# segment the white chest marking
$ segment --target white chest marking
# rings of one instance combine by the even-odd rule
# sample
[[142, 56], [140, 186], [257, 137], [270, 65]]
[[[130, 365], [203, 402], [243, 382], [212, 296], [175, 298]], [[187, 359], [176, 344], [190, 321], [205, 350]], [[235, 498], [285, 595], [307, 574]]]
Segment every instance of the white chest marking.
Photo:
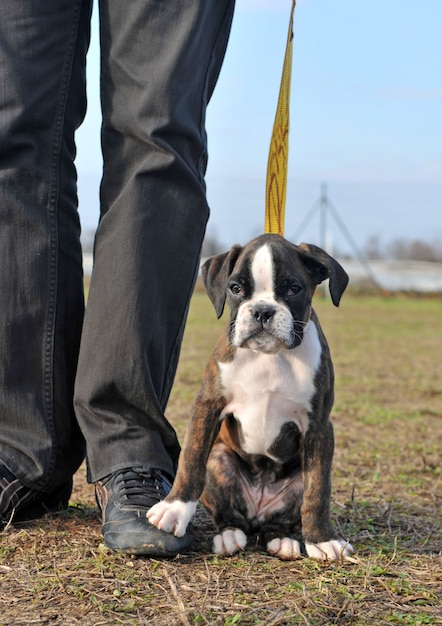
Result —
[[314, 381], [315, 374], [319, 366], [321, 354], [321, 347], [316, 326], [311, 320], [305, 328], [303, 342], [297, 347], [291, 350], [282, 350], [274, 354], [265, 354], [241, 348], [237, 349], [233, 361], [228, 363], [219, 363], [221, 381], [227, 401], [222, 416], [232, 414], [240, 421], [244, 438], [244, 450], [249, 454], [266, 454], [269, 447], [278, 435], [283, 424], [287, 422], [294, 422], [302, 434], [306, 432], [309, 424], [308, 413], [311, 409], [311, 400], [315, 392]]

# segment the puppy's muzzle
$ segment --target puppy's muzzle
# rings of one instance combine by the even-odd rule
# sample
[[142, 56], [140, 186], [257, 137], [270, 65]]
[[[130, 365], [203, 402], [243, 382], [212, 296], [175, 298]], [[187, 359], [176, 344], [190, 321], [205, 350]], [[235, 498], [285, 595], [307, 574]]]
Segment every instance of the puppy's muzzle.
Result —
[[270, 326], [276, 312], [276, 307], [272, 306], [265, 302], [261, 302], [252, 307], [250, 314], [255, 321], [258, 327], [260, 327], [264, 330]]
[[264, 300], [244, 303], [237, 314], [232, 344], [238, 347], [245, 347], [268, 353], [273, 353], [281, 349], [292, 347], [293, 339], [293, 319], [288, 309]]

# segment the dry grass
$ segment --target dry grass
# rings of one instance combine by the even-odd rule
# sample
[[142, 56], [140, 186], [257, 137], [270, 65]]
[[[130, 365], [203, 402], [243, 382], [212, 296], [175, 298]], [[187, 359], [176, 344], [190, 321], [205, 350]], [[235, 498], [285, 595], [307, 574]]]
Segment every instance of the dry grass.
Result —
[[[160, 626], [195, 624], [327, 625], [442, 624], [441, 517], [442, 366], [441, 357], [441, 300], [433, 299], [347, 297], [338, 311], [329, 302], [318, 299], [315, 305], [331, 345], [338, 380], [334, 416], [337, 446], [334, 468], [333, 516], [343, 535], [350, 538], [356, 550], [354, 562], [323, 564], [307, 559], [283, 563], [265, 554], [257, 545], [250, 545], [241, 555], [220, 559], [210, 554], [211, 522], [202, 510], [197, 515], [195, 544], [190, 554], [168, 561], [124, 557], [101, 547], [100, 522], [90, 486], [86, 484], [83, 467], [77, 474], [70, 511], [6, 529], [0, 536], [0, 624], [18, 626], [27, 624], [68, 625], [154, 624]], [[188, 409], [197, 388], [202, 368], [220, 328], [205, 296], [197, 292], [193, 301], [177, 381], [167, 412], [182, 437]]]

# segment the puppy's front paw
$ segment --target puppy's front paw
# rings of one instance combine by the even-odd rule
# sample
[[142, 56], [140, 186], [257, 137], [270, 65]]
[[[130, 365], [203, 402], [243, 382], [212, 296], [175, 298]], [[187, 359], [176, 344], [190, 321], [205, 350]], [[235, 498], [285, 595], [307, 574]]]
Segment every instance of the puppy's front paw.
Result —
[[188, 525], [197, 507], [197, 502], [184, 502], [177, 500], [170, 502], [164, 500], [159, 502], [150, 508], [146, 515], [148, 521], [159, 529], [173, 534], [178, 537], [184, 536]]
[[345, 557], [350, 556], [353, 552], [353, 548], [350, 543], [349, 543], [343, 539], [333, 540], [316, 544], [306, 542], [305, 545], [308, 556], [314, 558], [321, 560], [340, 560]]
[[275, 538], [267, 543], [267, 551], [270, 555], [275, 556], [282, 560], [293, 560], [297, 559], [301, 557], [301, 550], [300, 543], [294, 539], [287, 537], [284, 538]]
[[243, 531], [239, 529], [225, 529], [222, 533], [215, 536], [213, 542], [213, 550], [215, 554], [226, 555], [230, 556], [243, 549], [247, 543], [247, 537]]

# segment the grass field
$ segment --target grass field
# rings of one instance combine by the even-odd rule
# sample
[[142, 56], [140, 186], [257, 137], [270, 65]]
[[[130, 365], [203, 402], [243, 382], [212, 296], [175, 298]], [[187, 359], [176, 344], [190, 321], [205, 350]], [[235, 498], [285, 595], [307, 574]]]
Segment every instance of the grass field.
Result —
[[[195, 544], [190, 554], [167, 561], [127, 557], [109, 552], [100, 545], [100, 523], [91, 488], [85, 481], [83, 468], [78, 472], [70, 511], [18, 526], [11, 526], [0, 535], [0, 624], [18, 626], [28, 624], [71, 625], [151, 624], [169, 626], [177, 624], [264, 625], [398, 625], [442, 624], [441, 448], [442, 444], [442, 299], [401, 297], [379, 298], [344, 294], [340, 309], [335, 309], [329, 300], [317, 297], [314, 303], [332, 350], [336, 375], [336, 397], [334, 414], [336, 445], [333, 479], [333, 519], [343, 535], [350, 539], [355, 549], [354, 561], [326, 564], [307, 559], [284, 563], [268, 556], [255, 544], [233, 558], [214, 557], [209, 550], [213, 531], [209, 518], [202, 510], [197, 514]], [[198, 290], [193, 299], [176, 382], [167, 413], [182, 438], [189, 409], [199, 384], [201, 372], [223, 323], [217, 321], [207, 297]]]

